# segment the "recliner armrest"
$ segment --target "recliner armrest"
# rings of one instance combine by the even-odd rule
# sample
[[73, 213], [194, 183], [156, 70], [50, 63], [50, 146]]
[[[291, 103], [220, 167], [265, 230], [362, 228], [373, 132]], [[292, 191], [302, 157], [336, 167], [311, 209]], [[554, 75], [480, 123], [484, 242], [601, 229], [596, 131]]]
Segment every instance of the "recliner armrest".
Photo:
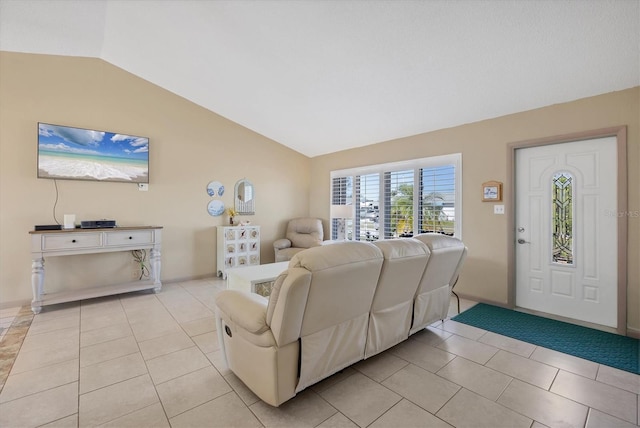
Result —
[[275, 249], [279, 250], [287, 248], [290, 248], [292, 244], [290, 240], [285, 238], [281, 239], [279, 239], [275, 241], [273, 245]]
[[215, 300], [218, 310], [222, 312], [232, 321], [242, 328], [249, 332], [256, 334], [260, 334], [269, 329], [269, 327], [266, 322], [266, 317], [268, 300], [264, 297], [254, 293], [248, 293], [235, 290], [226, 290], [221, 292], [217, 295]]

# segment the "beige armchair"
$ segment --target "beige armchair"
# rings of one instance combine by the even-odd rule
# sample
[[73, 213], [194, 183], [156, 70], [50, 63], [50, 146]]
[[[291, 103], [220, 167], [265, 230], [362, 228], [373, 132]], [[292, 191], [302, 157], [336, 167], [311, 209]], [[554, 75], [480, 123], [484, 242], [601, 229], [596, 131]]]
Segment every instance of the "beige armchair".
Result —
[[285, 238], [274, 241], [275, 262], [289, 261], [295, 254], [305, 249], [322, 245], [323, 237], [323, 228], [321, 219], [317, 218], [297, 218], [289, 221], [286, 232]]

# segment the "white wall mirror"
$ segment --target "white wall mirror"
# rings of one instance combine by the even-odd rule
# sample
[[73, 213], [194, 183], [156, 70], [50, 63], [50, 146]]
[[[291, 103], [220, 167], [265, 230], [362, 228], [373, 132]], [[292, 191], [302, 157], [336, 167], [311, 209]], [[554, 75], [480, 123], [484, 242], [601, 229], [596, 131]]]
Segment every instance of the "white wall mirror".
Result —
[[235, 209], [239, 215], [251, 215], [255, 214], [255, 189], [252, 183], [245, 179], [240, 179], [235, 185]]

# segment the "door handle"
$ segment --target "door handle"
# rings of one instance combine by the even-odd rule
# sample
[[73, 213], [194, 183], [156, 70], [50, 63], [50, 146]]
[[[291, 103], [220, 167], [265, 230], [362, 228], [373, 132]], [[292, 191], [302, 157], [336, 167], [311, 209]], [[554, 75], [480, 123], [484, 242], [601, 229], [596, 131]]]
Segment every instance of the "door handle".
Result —
[[518, 245], [519, 244], [523, 244], [528, 243], [530, 242], [524, 240], [524, 239], [521, 238], [517, 240]]

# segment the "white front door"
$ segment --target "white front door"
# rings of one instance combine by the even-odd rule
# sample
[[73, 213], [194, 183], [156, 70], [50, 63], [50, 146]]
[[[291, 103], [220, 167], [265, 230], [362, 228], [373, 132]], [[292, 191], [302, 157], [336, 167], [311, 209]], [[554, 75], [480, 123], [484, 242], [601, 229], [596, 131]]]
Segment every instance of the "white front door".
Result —
[[617, 148], [615, 136], [581, 141], [517, 149], [515, 157], [516, 249], [516, 306], [528, 309], [611, 327], [617, 327], [617, 181]]

